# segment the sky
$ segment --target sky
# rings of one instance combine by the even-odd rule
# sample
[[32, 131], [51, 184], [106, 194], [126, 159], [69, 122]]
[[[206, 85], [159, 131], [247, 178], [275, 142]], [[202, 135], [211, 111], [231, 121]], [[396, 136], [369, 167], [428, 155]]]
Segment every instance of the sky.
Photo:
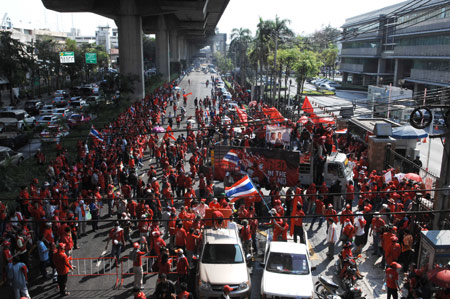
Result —
[[[339, 27], [350, 17], [404, 1], [405, 0], [343, 0], [339, 1], [333, 0], [247, 0], [230, 0], [228, 5], [217, 27], [221, 33], [230, 34], [233, 28], [249, 28], [254, 35], [260, 16], [264, 19], [274, 19], [277, 14], [280, 19], [291, 19], [290, 27], [296, 34], [310, 34], [324, 26], [330, 25], [334, 27]], [[94, 35], [97, 26], [109, 25], [116, 28], [113, 20], [90, 13], [59, 13], [45, 9], [41, 0], [1, 0], [0, 18], [3, 18], [4, 13], [8, 13], [15, 27], [26, 27], [33, 29], [48, 28], [55, 31], [69, 32], [72, 27], [80, 29], [82, 35]]]

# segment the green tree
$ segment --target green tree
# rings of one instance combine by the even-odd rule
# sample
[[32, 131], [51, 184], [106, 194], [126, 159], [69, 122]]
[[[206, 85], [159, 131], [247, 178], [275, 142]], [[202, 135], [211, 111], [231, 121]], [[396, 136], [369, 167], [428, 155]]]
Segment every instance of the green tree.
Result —
[[240, 68], [240, 72], [241, 86], [243, 87], [245, 86], [246, 72], [246, 66], [247, 56], [246, 56], [248, 44], [251, 42], [251, 30], [244, 28], [233, 28], [231, 35], [231, 39], [230, 48], [240, 55], [238, 55]]
[[156, 42], [155, 38], [151, 38], [145, 35], [143, 35], [143, 51], [144, 63], [146, 67], [146, 69], [153, 67], [156, 59]]
[[318, 52], [322, 52], [323, 50], [328, 48], [330, 44], [335, 44], [337, 39], [341, 35], [341, 31], [340, 30], [329, 25], [325, 27], [323, 27], [319, 30], [315, 31], [310, 38], [311, 44], [314, 51]]
[[331, 77], [331, 73], [333, 75], [333, 79], [334, 79], [334, 75], [337, 57], [338, 57], [338, 48], [331, 44], [329, 48], [325, 49], [320, 55], [323, 64], [327, 69], [327, 73], [328, 77]]
[[59, 69], [60, 65], [56, 42], [50, 39], [43, 39], [41, 40], [37, 40], [35, 44], [35, 53], [37, 56], [37, 68], [39, 77], [43, 77], [46, 83], [48, 94], [50, 91], [52, 76], [59, 77]]
[[[286, 19], [280, 19], [276, 14], [275, 20], [269, 22], [269, 29], [270, 35], [273, 40], [274, 47], [273, 54], [273, 66], [271, 78], [273, 76], [272, 85], [279, 80], [277, 64], [277, 54], [279, 43], [283, 42], [287, 39], [291, 39], [294, 35], [292, 31], [288, 26], [290, 24], [290, 20]], [[272, 98], [274, 99], [276, 94], [275, 87], [271, 89]], [[280, 76], [281, 78], [281, 73]]]
[[[300, 56], [300, 52], [298, 48], [291, 48], [287, 49], [282, 49], [278, 51], [278, 55], [279, 59], [281, 65], [283, 65], [285, 73], [284, 80], [284, 86], [286, 87], [288, 83], [290, 75], [292, 74], [292, 70], [296, 62], [299, 60]], [[284, 98], [287, 99], [287, 87], [284, 94]], [[279, 93], [278, 98], [280, 98], [280, 94]]]
[[[295, 74], [295, 78], [297, 82], [297, 96], [300, 101], [303, 91], [304, 85], [306, 78], [315, 76], [319, 72], [321, 65], [321, 63], [316, 53], [311, 51], [302, 51], [299, 56], [293, 67]], [[300, 104], [299, 109], [300, 111]]]
[[32, 66], [32, 60], [27, 46], [19, 41], [12, 38], [10, 32], [3, 31], [5, 32], [0, 32], [0, 73], [9, 81], [11, 89], [10, 92], [11, 102], [14, 106], [15, 102], [14, 96], [12, 88], [24, 85], [26, 81], [26, 75]]
[[224, 56], [219, 52], [214, 53], [214, 57], [217, 63], [217, 66], [220, 72], [222, 73], [226, 73], [230, 72], [233, 66], [232, 63], [231, 59]]

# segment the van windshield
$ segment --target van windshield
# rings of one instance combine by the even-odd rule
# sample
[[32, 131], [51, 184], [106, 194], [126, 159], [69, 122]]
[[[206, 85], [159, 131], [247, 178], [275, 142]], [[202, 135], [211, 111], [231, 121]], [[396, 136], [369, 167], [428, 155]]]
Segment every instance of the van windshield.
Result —
[[309, 268], [307, 259], [305, 255], [301, 254], [284, 253], [272, 252], [269, 257], [266, 269], [267, 271], [271, 272], [287, 274], [304, 275], [309, 274]]
[[203, 252], [202, 263], [209, 264], [230, 264], [243, 263], [244, 259], [239, 244], [206, 244]]

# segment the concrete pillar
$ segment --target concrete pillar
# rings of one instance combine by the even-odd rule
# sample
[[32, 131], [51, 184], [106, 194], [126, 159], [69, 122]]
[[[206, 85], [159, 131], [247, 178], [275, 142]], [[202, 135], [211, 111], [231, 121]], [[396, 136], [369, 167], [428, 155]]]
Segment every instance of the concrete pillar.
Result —
[[414, 83], [414, 87], [413, 92], [415, 96], [418, 92], [419, 84], [418, 83]]
[[348, 73], [346, 72], [343, 73], [342, 82], [345, 84], [349, 83], [348, 82]]
[[177, 32], [175, 30], [171, 30], [169, 34], [170, 54], [170, 61], [173, 62], [179, 62], [180, 60], [180, 53], [179, 40]]
[[120, 67], [120, 73], [125, 75], [130, 74], [136, 77], [136, 80], [134, 84], [134, 91], [132, 97], [135, 99], [143, 99], [145, 90], [144, 87], [144, 73], [143, 58], [142, 35], [142, 19], [136, 12], [134, 1], [120, 0], [120, 6], [122, 14], [116, 20], [118, 28], [119, 39]]
[[179, 41], [178, 44], [179, 42], [180, 55], [180, 59], [185, 60], [186, 60], [186, 41], [183, 37], [179, 37]]
[[367, 79], [366, 81], [367, 77], [366, 75], [362, 75], [362, 86], [366, 86], [367, 85], [366, 83]]
[[158, 16], [158, 27], [155, 35], [156, 37], [156, 61], [157, 71], [162, 74], [162, 79], [168, 81], [170, 80], [170, 73], [169, 50], [169, 38], [164, 18], [164, 16]]

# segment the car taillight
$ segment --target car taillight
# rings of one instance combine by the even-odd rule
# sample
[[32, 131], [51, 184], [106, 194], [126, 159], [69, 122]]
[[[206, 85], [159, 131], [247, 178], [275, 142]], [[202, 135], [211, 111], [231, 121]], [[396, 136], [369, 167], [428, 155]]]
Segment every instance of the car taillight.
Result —
[[62, 117], [64, 117], [64, 113], [63, 112]]
[[50, 122], [46, 123], [49, 125], [50, 125]]

